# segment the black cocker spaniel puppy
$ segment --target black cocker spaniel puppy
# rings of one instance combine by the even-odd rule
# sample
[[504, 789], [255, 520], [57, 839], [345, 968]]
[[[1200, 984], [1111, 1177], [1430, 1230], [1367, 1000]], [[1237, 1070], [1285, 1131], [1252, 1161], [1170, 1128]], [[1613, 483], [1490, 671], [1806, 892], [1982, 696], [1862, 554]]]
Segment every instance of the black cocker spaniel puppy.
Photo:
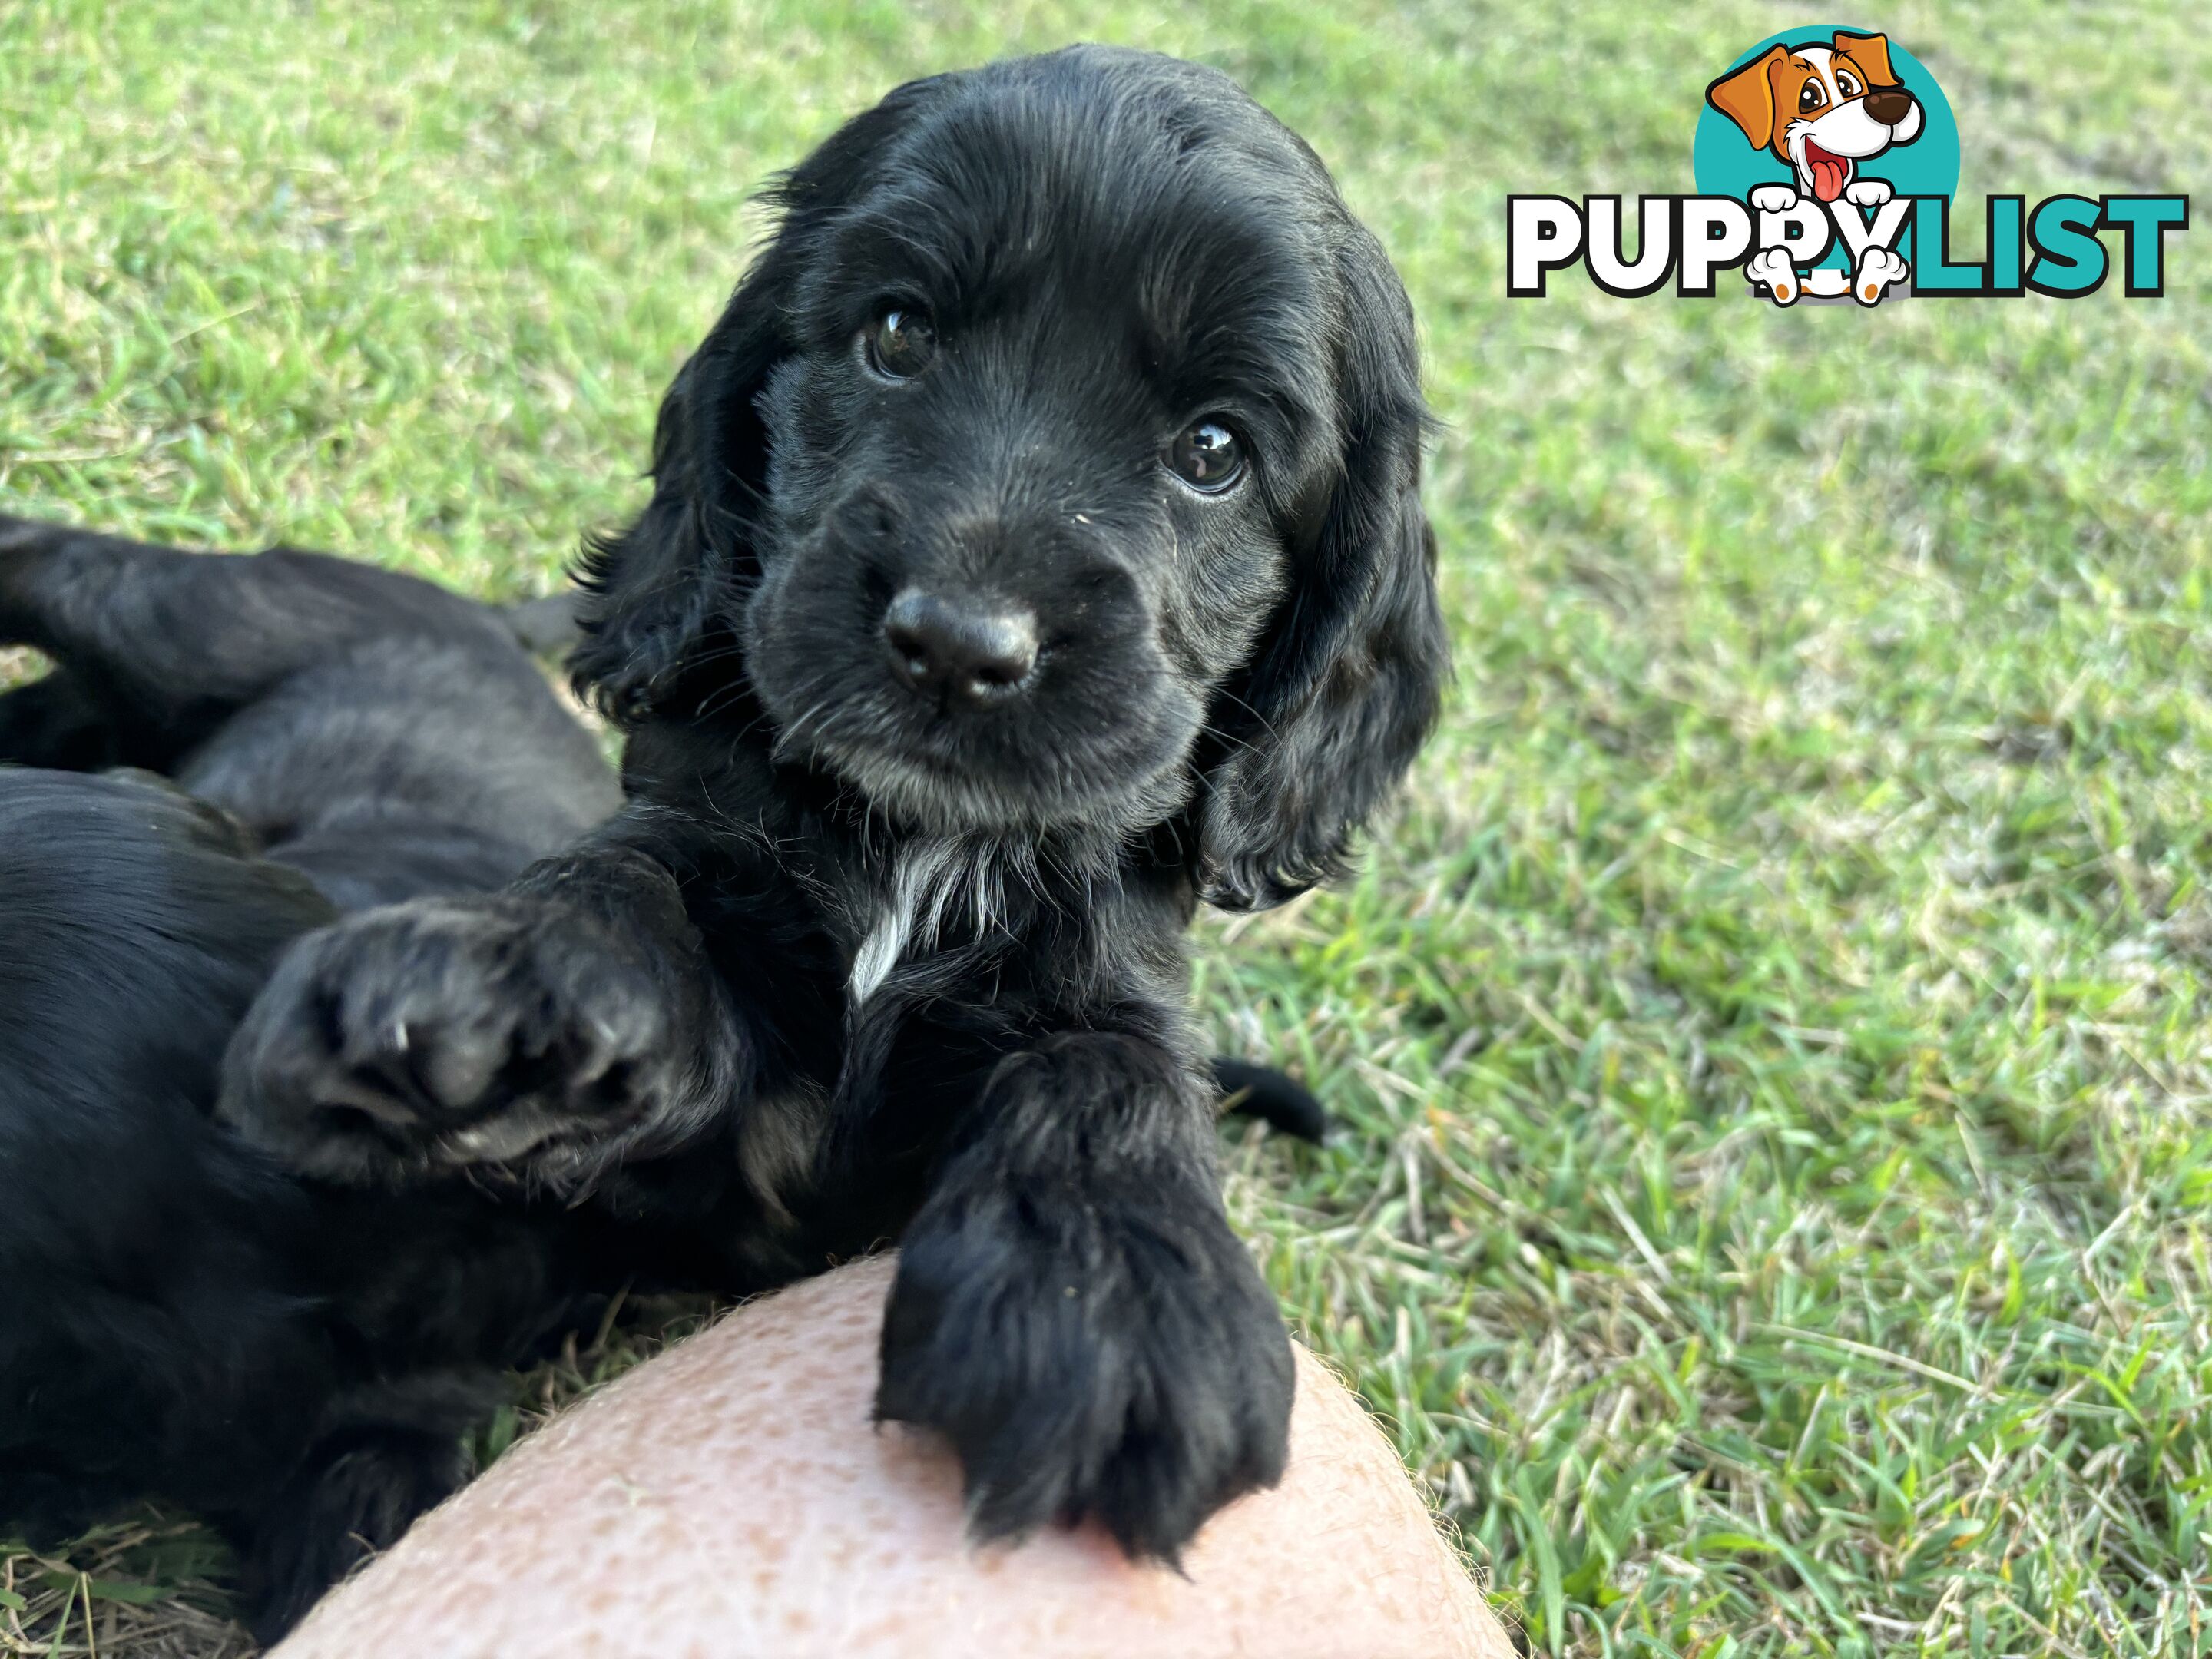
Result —
[[1146, 53], [1085, 47], [911, 82], [841, 129], [778, 187], [781, 228], [663, 404], [648, 508], [588, 560], [588, 630], [574, 672], [629, 732], [623, 810], [495, 896], [422, 901], [350, 917], [293, 947], [229, 1050], [222, 1111], [296, 1170], [331, 1181], [410, 1186], [456, 1172], [566, 1195], [679, 1238], [726, 1285], [769, 1285], [895, 1238], [903, 1252], [882, 1344], [879, 1415], [944, 1431], [962, 1455], [980, 1534], [1092, 1516], [1134, 1554], [1173, 1559], [1210, 1512], [1281, 1472], [1292, 1382], [1286, 1333], [1216, 1189], [1210, 1089], [1186, 1012], [1185, 929], [1200, 900], [1239, 910], [1279, 902], [1325, 878], [1412, 757], [1434, 716], [1447, 659], [1418, 483], [1425, 418], [1410, 308], [1394, 271], [1310, 150], [1219, 73]]
[[501, 617], [418, 580], [307, 554], [208, 558], [0, 516], [0, 643], [40, 646], [56, 670], [1, 698], [0, 776], [0, 1529], [56, 1541], [141, 1495], [180, 1503], [221, 1526], [240, 1547], [244, 1608], [264, 1636], [279, 1632], [368, 1549], [386, 1545], [465, 1474], [461, 1436], [503, 1397], [497, 1368], [519, 1362], [652, 1261], [629, 1255], [631, 1230], [547, 1197], [483, 1193], [464, 1181], [391, 1192], [302, 1177], [214, 1121], [221, 1055], [285, 946], [348, 910], [408, 896], [495, 890], [615, 810], [616, 779]]

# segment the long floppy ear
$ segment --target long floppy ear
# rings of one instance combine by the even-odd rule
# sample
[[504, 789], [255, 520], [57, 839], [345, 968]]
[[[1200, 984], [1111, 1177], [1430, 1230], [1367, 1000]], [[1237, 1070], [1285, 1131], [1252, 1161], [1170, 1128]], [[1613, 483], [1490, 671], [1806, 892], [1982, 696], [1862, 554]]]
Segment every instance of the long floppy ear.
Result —
[[1764, 150], [1772, 143], [1775, 129], [1775, 109], [1771, 70], [1776, 62], [1787, 58], [1787, 48], [1777, 44], [1765, 53], [1711, 82], [1705, 90], [1708, 102], [1740, 128], [1754, 149]]
[[578, 690], [623, 725], [641, 721], [672, 695], [683, 669], [754, 567], [748, 542], [753, 501], [765, 476], [766, 453], [752, 402], [787, 348], [781, 333], [777, 288], [763, 262], [744, 282], [714, 332], [682, 368], [660, 405], [653, 446], [653, 495], [645, 511], [625, 531], [590, 538], [574, 575], [585, 595], [579, 616], [583, 636], [569, 657], [571, 677]]
[[1863, 34], [1839, 32], [1833, 36], [1833, 49], [1838, 54], [1849, 58], [1864, 71], [1864, 79], [1870, 88], [1897, 86], [1900, 83], [1890, 64], [1887, 35], [1879, 33]]
[[1412, 313], [1404, 291], [1382, 249], [1364, 230], [1350, 224], [1338, 261], [1347, 319], [1338, 349], [1338, 419], [1342, 437], [1341, 466], [1290, 538], [1293, 582], [1246, 676], [1218, 700], [1207, 724], [1225, 742], [1206, 775], [1197, 836], [1205, 897], [1224, 908], [1251, 909], [1278, 904], [1340, 871], [1347, 842], [1402, 775], [1434, 721], [1449, 669], [1448, 646], [1435, 586], [1435, 544], [1419, 496], [1422, 441], [1427, 428]]
[[575, 574], [584, 594], [580, 617], [584, 636], [570, 656], [570, 672], [578, 690], [618, 721], [633, 724], [679, 698], [687, 669], [734, 619], [734, 606], [759, 573], [754, 546], [769, 472], [768, 436], [757, 404], [772, 373], [796, 349], [790, 314], [791, 298], [836, 210], [856, 198], [883, 151], [948, 76], [908, 82], [842, 126], [765, 195], [781, 213], [775, 234], [701, 346], [679, 372], [659, 408], [652, 458], [653, 497], [641, 516], [621, 532], [590, 538]]

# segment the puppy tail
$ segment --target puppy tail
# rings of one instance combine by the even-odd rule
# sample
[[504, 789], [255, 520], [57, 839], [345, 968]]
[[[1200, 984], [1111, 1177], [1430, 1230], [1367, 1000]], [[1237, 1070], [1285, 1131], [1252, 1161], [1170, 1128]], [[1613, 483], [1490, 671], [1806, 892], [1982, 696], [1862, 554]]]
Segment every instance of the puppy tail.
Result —
[[1224, 1110], [1259, 1119], [1276, 1130], [1318, 1146], [1326, 1140], [1329, 1127], [1328, 1114], [1316, 1097], [1296, 1079], [1273, 1068], [1224, 1057], [1216, 1057], [1212, 1064], [1217, 1088], [1224, 1097]]

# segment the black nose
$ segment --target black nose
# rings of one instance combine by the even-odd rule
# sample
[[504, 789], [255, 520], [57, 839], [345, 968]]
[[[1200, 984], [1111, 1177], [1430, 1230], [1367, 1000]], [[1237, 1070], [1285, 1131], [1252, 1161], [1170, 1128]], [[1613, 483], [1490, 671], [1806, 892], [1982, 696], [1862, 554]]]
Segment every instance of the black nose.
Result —
[[1872, 89], [1863, 98], [1864, 107], [1872, 118], [1881, 125], [1894, 127], [1906, 119], [1912, 108], [1914, 100], [1910, 94], [1897, 87]]
[[955, 601], [910, 587], [896, 596], [885, 615], [884, 634], [895, 672], [917, 695], [957, 707], [978, 708], [1005, 701], [1018, 694], [1033, 671], [1038, 653], [1035, 617], [1026, 610], [971, 601]]

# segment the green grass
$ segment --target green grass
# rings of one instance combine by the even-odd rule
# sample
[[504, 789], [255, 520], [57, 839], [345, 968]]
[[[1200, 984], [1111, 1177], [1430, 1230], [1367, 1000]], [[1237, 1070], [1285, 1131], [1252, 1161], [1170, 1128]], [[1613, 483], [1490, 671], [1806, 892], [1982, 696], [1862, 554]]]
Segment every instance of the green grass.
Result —
[[[2212, 1641], [2212, 229], [2175, 240], [2166, 301], [1896, 302], [1875, 312], [1603, 297], [1571, 273], [1543, 303], [1502, 298], [1504, 192], [1683, 190], [1699, 91], [1746, 45], [1810, 13], [1759, 4], [1008, 3], [980, 21], [959, 6], [737, 4], [11, 6], [0, 21], [0, 507], [241, 549], [280, 538], [390, 562], [491, 593], [548, 588], [582, 530], [635, 508], [654, 398], [732, 283], [760, 228], [747, 192], [850, 112], [909, 74], [1085, 36], [1159, 46], [1223, 65], [1316, 143], [1401, 264], [1422, 319], [1441, 436], [1431, 477], [1461, 672], [1448, 722], [1358, 882], [1268, 918], [1206, 930], [1201, 994], [1224, 1044], [1301, 1063], [1347, 1127], [1328, 1152], [1233, 1143], [1234, 1200], [1294, 1322], [1374, 1403], [1533, 1650], [1562, 1653], [2188, 1653]], [[1899, 4], [1870, 15], [1934, 70], [1960, 116], [1967, 195], [2212, 187], [2212, 39], [2182, 5]], [[21, 1574], [46, 1600], [0, 1622], [0, 1644], [45, 1653], [64, 1581], [111, 1620], [101, 1653], [218, 1653], [94, 1593], [130, 1560], [161, 1613], [205, 1603], [208, 1561], [129, 1554], [106, 1535]]]

